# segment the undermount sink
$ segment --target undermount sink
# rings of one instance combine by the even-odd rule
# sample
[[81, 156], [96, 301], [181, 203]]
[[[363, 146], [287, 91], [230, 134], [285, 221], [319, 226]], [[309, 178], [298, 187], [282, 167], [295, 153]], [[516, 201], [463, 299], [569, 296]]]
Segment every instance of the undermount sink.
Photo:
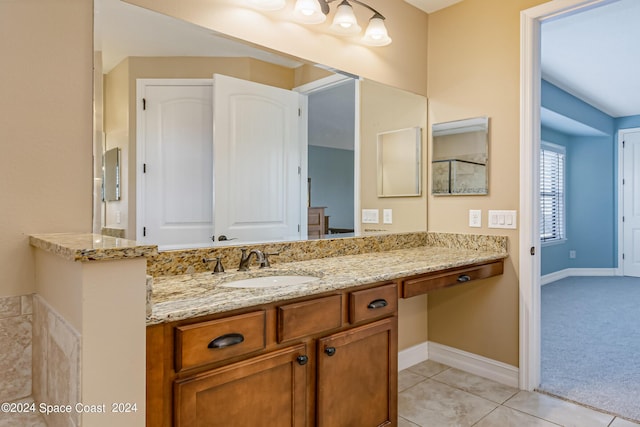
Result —
[[267, 288], [281, 286], [286, 286], [306, 284], [319, 280], [319, 277], [307, 275], [274, 275], [270, 276], [256, 277], [236, 280], [219, 285], [223, 287], [240, 288]]

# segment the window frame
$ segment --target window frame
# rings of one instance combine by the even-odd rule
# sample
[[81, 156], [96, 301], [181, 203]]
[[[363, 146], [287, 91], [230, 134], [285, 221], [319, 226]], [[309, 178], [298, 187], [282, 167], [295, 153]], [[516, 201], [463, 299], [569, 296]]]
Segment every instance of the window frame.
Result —
[[[540, 233], [540, 242], [542, 246], [548, 246], [560, 244], [566, 242], [566, 222], [567, 214], [566, 197], [567, 183], [566, 179], [567, 161], [567, 151], [565, 146], [560, 145], [545, 141], [541, 141], [539, 155], [540, 159], [540, 173], [539, 192], [538, 194], [540, 206], [540, 220], [538, 225]], [[555, 153], [561, 156], [562, 163], [561, 166], [561, 173], [557, 173], [560, 183], [555, 184], [561, 187], [560, 193], [558, 201], [560, 214], [560, 225], [557, 227], [559, 231], [556, 236], [546, 239], [543, 238], [544, 204], [542, 200], [543, 196], [543, 185], [544, 181], [543, 166], [543, 151]], [[558, 197], [557, 192], [550, 194], [553, 197]]]

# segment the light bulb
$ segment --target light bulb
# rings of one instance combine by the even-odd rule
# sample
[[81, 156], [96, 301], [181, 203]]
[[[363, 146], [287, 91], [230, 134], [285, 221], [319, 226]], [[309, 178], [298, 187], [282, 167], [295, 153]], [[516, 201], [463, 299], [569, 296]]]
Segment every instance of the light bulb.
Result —
[[384, 18], [377, 14], [370, 19], [369, 24], [366, 30], [363, 38], [363, 42], [368, 45], [375, 46], [385, 46], [391, 43], [392, 39], [388, 35], [386, 27], [384, 24]]
[[358, 24], [352, 7], [347, 0], [343, 0], [341, 4], [337, 8], [330, 30], [335, 33], [345, 35], [357, 34], [361, 31], [361, 27]]
[[296, 20], [302, 23], [309, 24], [318, 24], [323, 22], [326, 20], [326, 16], [322, 13], [320, 5], [318, 0], [297, 0], [294, 9], [294, 16]]

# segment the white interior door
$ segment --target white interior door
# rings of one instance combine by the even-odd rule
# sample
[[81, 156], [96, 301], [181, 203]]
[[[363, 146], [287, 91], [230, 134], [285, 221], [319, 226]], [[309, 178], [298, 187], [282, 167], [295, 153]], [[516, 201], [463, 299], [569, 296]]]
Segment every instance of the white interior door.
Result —
[[299, 93], [216, 74], [214, 78], [214, 152], [215, 190], [215, 234], [246, 241], [254, 241], [301, 238], [301, 149], [298, 136], [299, 116]]
[[139, 89], [139, 101], [144, 107], [137, 119], [141, 122], [143, 142], [142, 160], [144, 171], [139, 187], [138, 226], [137, 240], [158, 245], [162, 249], [210, 245], [213, 232], [213, 216], [212, 103], [212, 80], [170, 82], [165, 80], [156, 83], [144, 82]]
[[623, 154], [623, 214], [624, 220], [622, 224], [623, 230], [624, 249], [623, 268], [623, 275], [630, 276], [640, 277], [640, 129], [634, 129], [634, 130], [622, 133], [624, 143]]

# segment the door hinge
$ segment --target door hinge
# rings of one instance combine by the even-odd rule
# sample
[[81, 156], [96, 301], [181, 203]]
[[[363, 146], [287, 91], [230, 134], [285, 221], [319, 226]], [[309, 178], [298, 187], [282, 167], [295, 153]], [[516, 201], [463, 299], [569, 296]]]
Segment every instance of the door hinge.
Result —
[[622, 260], [626, 259], [625, 258], [625, 254], [623, 252], [622, 256]]
[[143, 237], [146, 237], [146, 227], [143, 227]]
[[299, 223], [297, 226], [298, 233], [299, 232], [301, 231], [301, 227]]
[[297, 171], [298, 171], [298, 175], [301, 175], [301, 168], [302, 167], [298, 166]]
[[298, 116], [301, 117], [301, 108], [298, 108]]
[[143, 110], [146, 110], [146, 98], [143, 98], [142, 100]]
[[625, 142], [623, 139], [622, 144], [623, 148], [625, 148]]
[[530, 249], [530, 253], [533, 257], [535, 254], [535, 248], [533, 245]]
[[146, 173], [146, 163], [143, 163], [143, 173]]

